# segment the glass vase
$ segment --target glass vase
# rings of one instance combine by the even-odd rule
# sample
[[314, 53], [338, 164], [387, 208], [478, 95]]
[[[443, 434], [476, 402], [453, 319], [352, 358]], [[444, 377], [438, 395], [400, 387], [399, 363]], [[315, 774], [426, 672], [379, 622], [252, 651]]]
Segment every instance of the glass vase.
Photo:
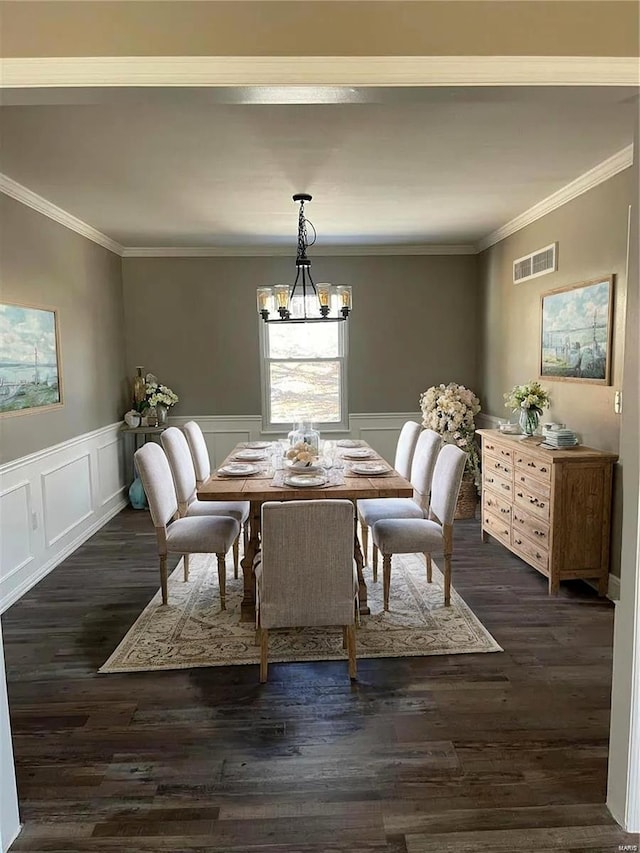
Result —
[[292, 446], [300, 442], [304, 442], [311, 446], [317, 453], [319, 453], [320, 435], [318, 431], [313, 428], [311, 422], [303, 421], [298, 423], [297, 428], [289, 432], [289, 441]]
[[519, 415], [519, 425], [523, 434], [530, 436], [534, 434], [537, 429], [540, 415], [538, 411], [534, 409], [522, 408]]
[[156, 407], [157, 425], [160, 426], [166, 426], [168, 421], [168, 407], [162, 404], [158, 404]]

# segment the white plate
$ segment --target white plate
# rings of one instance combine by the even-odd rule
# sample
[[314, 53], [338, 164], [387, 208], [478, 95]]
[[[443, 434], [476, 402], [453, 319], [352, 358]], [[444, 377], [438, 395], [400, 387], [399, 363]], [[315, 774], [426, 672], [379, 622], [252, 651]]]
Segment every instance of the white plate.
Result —
[[365, 459], [375, 455], [374, 451], [369, 448], [362, 448], [358, 449], [353, 449], [348, 451], [343, 454], [344, 458], [353, 459]]
[[219, 474], [227, 476], [247, 476], [258, 473], [259, 469], [257, 466], [246, 463], [230, 463], [217, 470]]
[[361, 441], [357, 440], [345, 439], [343, 440], [339, 440], [336, 442], [336, 446], [341, 447], [357, 447], [361, 446]]
[[286, 485], [297, 487], [318, 487], [324, 485], [326, 482], [326, 477], [318, 475], [289, 474], [285, 476], [284, 481]]
[[390, 467], [384, 463], [371, 462], [369, 463], [355, 463], [352, 467], [352, 469], [355, 473], [363, 475], [372, 476], [381, 475], [390, 472]]
[[271, 442], [261, 441], [255, 441], [247, 443], [246, 447], [254, 449], [265, 449], [271, 446]]
[[286, 467], [290, 469], [293, 474], [298, 474], [303, 475], [321, 472], [323, 469], [321, 465], [317, 464], [303, 465], [294, 463], [290, 460], [286, 460], [285, 463]]
[[266, 459], [264, 452], [261, 450], [255, 450], [247, 449], [238, 451], [234, 456], [235, 459], [256, 461]]

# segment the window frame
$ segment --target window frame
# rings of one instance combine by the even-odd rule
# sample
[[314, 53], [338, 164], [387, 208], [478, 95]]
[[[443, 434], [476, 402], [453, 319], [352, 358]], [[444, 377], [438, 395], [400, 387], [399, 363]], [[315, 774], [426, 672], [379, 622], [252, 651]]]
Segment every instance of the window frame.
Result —
[[349, 344], [348, 321], [338, 321], [339, 356], [324, 358], [305, 358], [297, 356], [293, 358], [271, 358], [268, 354], [268, 330], [271, 325], [259, 319], [259, 343], [262, 405], [262, 433], [282, 433], [289, 430], [288, 423], [272, 422], [271, 402], [270, 364], [294, 361], [325, 362], [337, 362], [339, 366], [339, 397], [341, 420], [333, 422], [325, 422], [313, 421], [314, 427], [322, 432], [344, 432], [349, 430], [349, 418], [347, 377]]

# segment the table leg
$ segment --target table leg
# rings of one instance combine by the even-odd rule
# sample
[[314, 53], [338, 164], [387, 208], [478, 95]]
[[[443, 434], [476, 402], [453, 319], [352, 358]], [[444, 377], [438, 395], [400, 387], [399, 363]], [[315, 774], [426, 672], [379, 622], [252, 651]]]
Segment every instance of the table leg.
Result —
[[359, 590], [359, 609], [360, 615], [370, 615], [370, 609], [367, 602], [367, 589], [363, 573], [364, 560], [360, 544], [357, 533], [357, 524], [354, 528], [354, 558], [356, 562]]
[[252, 501], [250, 512], [250, 536], [246, 552], [241, 562], [244, 584], [244, 594], [241, 606], [241, 622], [255, 622], [255, 578], [253, 568], [253, 563], [255, 556], [259, 549], [261, 501]]

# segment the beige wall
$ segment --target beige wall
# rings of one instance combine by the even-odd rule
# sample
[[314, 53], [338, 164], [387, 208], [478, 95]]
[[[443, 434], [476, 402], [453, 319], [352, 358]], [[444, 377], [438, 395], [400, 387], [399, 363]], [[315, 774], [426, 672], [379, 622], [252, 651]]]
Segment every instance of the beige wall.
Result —
[[419, 56], [476, 55], [487, 56], [638, 56], [638, 4], [632, 0], [597, 0], [490, 2], [395, 0], [391, 2], [244, 2], [146, 2], [46, 2], [2, 2], [4, 56], [23, 56], [231, 55], [242, 56]]
[[2, 250], [0, 299], [5, 302], [57, 308], [59, 321], [64, 406], [59, 409], [0, 417], [0, 462], [6, 462], [120, 420], [123, 408], [124, 350], [121, 259], [114, 254], [5, 195], [0, 194], [0, 218], [2, 234]]
[[[611, 381], [611, 386], [545, 379], [541, 383], [550, 391], [552, 404], [543, 419], [564, 422], [581, 436], [583, 443], [597, 448], [619, 452], [620, 416], [614, 413], [614, 393], [622, 388], [627, 284], [626, 265], [629, 205], [637, 199], [632, 170], [628, 169], [485, 251], [479, 258], [482, 313], [482, 330], [479, 347], [481, 371], [479, 383], [484, 412], [506, 418], [510, 411], [504, 408], [503, 394], [514, 386], [538, 378], [540, 323], [540, 295], [548, 290], [614, 273], [614, 318]], [[512, 284], [512, 260], [547, 245], [558, 240], [558, 271], [517, 285]], [[612, 553], [612, 572], [619, 574], [622, 513], [621, 479], [616, 471], [614, 487], [614, 522]]]
[[[128, 373], [139, 364], [152, 371], [173, 388], [181, 399], [175, 414], [192, 415], [214, 414], [240, 415], [261, 413], [258, 336], [259, 321], [254, 300], [257, 285], [291, 281], [294, 269], [292, 258], [195, 258], [123, 259]], [[431, 384], [452, 381], [476, 386], [477, 297], [475, 256], [348, 257], [332, 258], [320, 256], [312, 259], [315, 279], [353, 285], [354, 309], [350, 325], [349, 408], [351, 412], [392, 412], [417, 411], [420, 393]]]

